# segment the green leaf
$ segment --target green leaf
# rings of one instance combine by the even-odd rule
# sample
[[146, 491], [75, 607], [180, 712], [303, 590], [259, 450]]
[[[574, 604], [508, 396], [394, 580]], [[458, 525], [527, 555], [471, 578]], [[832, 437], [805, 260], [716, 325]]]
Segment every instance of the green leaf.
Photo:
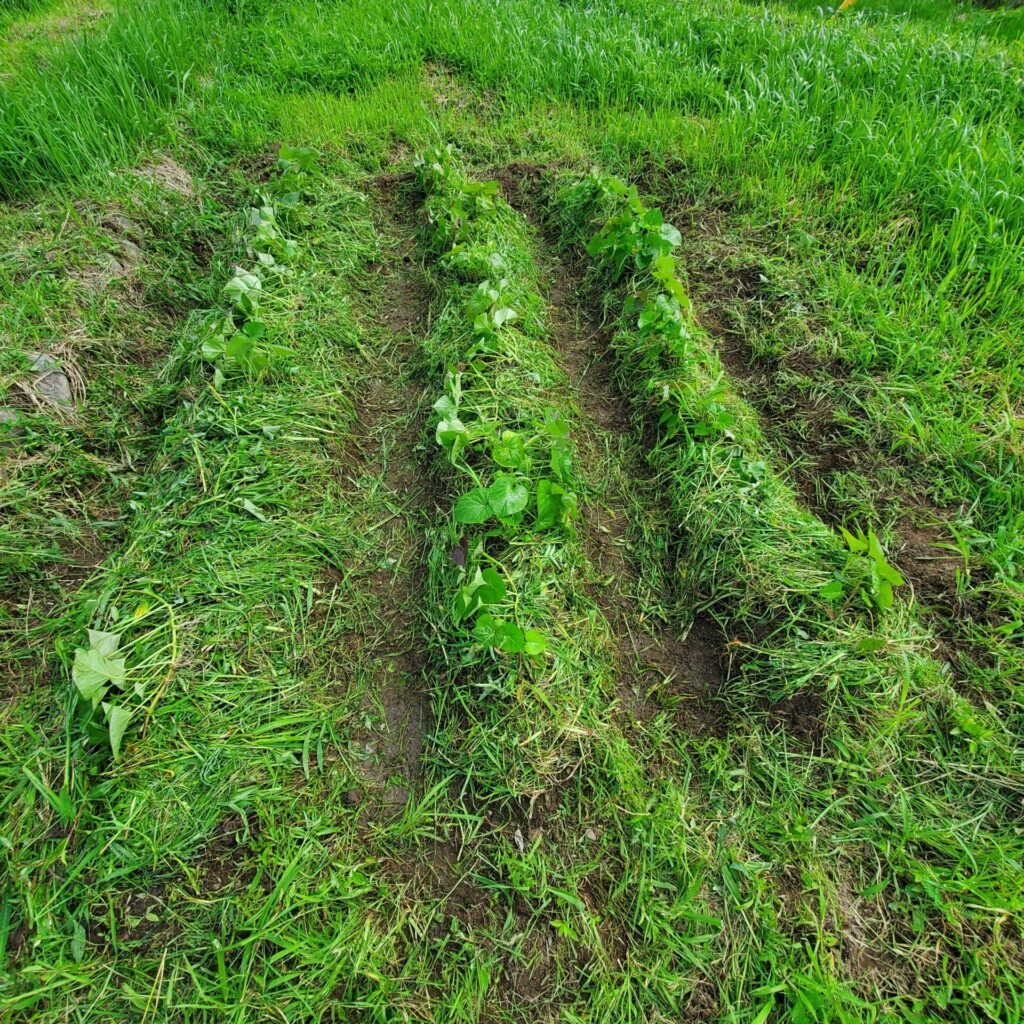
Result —
[[491, 517], [493, 511], [490, 501], [490, 493], [488, 488], [478, 487], [459, 498], [454, 510], [454, 518], [456, 522], [467, 524], [477, 524], [485, 522]]
[[504, 518], [516, 515], [525, 508], [529, 500], [529, 491], [526, 485], [512, 477], [501, 473], [487, 489], [487, 497], [491, 507], [497, 516]]
[[119, 759], [121, 745], [124, 734], [134, 713], [129, 709], [116, 705], [104, 703], [103, 708], [107, 716], [110, 745], [115, 760]]
[[839, 527], [850, 551], [854, 553], [866, 553], [868, 549], [868, 543], [862, 534], [856, 537], [844, 527]]
[[473, 635], [483, 646], [494, 647], [498, 645], [500, 639], [499, 620], [489, 613], [483, 613], [477, 617], [473, 630]]
[[81, 696], [96, 706], [106, 691], [108, 682], [122, 682], [126, 676], [125, 659], [109, 657], [94, 649], [77, 648], [72, 670], [72, 679]]
[[885, 581], [893, 586], [901, 586], [905, 584], [905, 580], [901, 573], [895, 568], [886, 562], [878, 565], [879, 574]]
[[570, 482], [572, 475], [572, 452], [570, 446], [564, 442], [556, 442], [551, 449], [550, 464], [553, 474], [564, 483]]
[[71, 944], [71, 952], [73, 960], [77, 963], [81, 963], [85, 955], [87, 936], [86, 930], [80, 922], [74, 922]]
[[825, 600], [833, 601], [842, 598], [844, 591], [843, 582], [838, 579], [834, 579], [820, 589], [819, 594]]
[[555, 438], [564, 438], [568, 436], [570, 432], [569, 427], [559, 411], [554, 409], [547, 409], [543, 426], [547, 434]]
[[530, 629], [526, 629], [524, 636], [525, 653], [535, 656], [539, 656], [547, 651], [547, 640], [540, 632]]
[[453, 456], [465, 446], [468, 433], [466, 426], [455, 416], [441, 419], [437, 426], [435, 434], [437, 442], [445, 448]]
[[490, 567], [482, 570], [477, 568], [472, 578], [462, 585], [456, 596], [454, 611], [454, 618], [457, 624], [482, 607], [499, 604], [506, 596], [506, 584], [497, 571]]
[[548, 479], [544, 478], [537, 482], [536, 500], [537, 514], [535, 522], [535, 529], [546, 529], [553, 525], [561, 519], [561, 495], [565, 493], [564, 488]]
[[295, 350], [289, 346], [278, 343], [270, 343], [262, 345], [262, 350], [269, 356], [279, 358], [290, 358], [295, 354]]
[[227, 342], [227, 339], [221, 334], [216, 334], [204, 339], [201, 350], [202, 358], [208, 362], [212, 362], [221, 357], [224, 353]]
[[256, 506], [250, 499], [242, 499], [241, 504], [242, 508], [260, 522], [268, 522], [267, 516], [262, 513], [258, 506]]
[[476, 620], [473, 632], [476, 639], [486, 646], [499, 649], [506, 653], [519, 653], [525, 649], [525, 637], [522, 630], [513, 623], [502, 620], [488, 613], [483, 613]]
[[507, 591], [505, 581], [494, 568], [486, 568], [477, 572], [482, 582], [476, 594], [482, 603], [488, 605], [498, 604], [505, 598]]
[[443, 419], [457, 418], [458, 410], [456, 403], [447, 395], [442, 395], [433, 405], [434, 411], [438, 412]]
[[675, 261], [670, 255], [660, 255], [654, 261], [652, 275], [662, 284], [683, 310], [688, 310], [691, 304], [687, 293], [676, 275]]
[[249, 320], [242, 326], [241, 330], [247, 337], [258, 340], [267, 337], [268, 333], [268, 328], [264, 322], [256, 320]]
[[237, 333], [227, 340], [224, 346], [224, 354], [227, 358], [242, 362], [246, 361], [252, 352], [254, 347], [254, 340], [241, 333]]
[[254, 274], [246, 272], [240, 272], [228, 281], [223, 290], [233, 303], [246, 308], [253, 309], [257, 307], [260, 293], [262, 289], [262, 284], [259, 278]]
[[894, 605], [894, 593], [891, 584], [879, 577], [875, 573], [873, 582], [874, 584], [874, 602], [879, 611], [884, 612], [889, 610]]
[[95, 704], [105, 693], [110, 677], [105, 664], [106, 658], [97, 651], [79, 647], [76, 651], [72, 671], [72, 679], [81, 696]]
[[659, 233], [661, 238], [667, 242], [673, 248], [679, 246], [682, 241], [681, 233], [672, 224], [664, 223], [660, 225]]
[[504, 653], [521, 653], [525, 647], [525, 639], [523, 631], [513, 622], [501, 622], [500, 627], [500, 638], [498, 646]]
[[118, 634], [89, 629], [88, 631], [89, 647], [94, 650], [105, 656], [111, 656], [115, 654], [119, 648], [121, 636]]
[[874, 653], [885, 647], [886, 643], [884, 639], [877, 637], [864, 637], [858, 643], [858, 649], [863, 653]]
[[506, 430], [502, 432], [501, 438], [493, 444], [492, 455], [496, 463], [506, 468], [517, 469], [525, 469], [529, 462], [529, 458], [526, 452], [525, 443], [521, 435], [513, 431]]

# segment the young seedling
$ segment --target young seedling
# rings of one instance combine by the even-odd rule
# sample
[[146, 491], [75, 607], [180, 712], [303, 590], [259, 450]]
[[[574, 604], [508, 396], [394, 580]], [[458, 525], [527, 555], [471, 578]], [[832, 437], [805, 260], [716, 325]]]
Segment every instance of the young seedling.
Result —
[[[850, 553], [848, 567], [853, 569], [866, 563], [867, 579], [860, 587], [859, 591], [867, 607], [880, 614], [887, 612], [894, 604], [894, 588], [904, 585], [905, 581], [899, 571], [888, 562], [877, 535], [870, 528], [866, 533], [859, 529], [855, 535], [841, 526], [841, 531]], [[849, 584], [847, 579], [837, 576], [820, 590], [820, 595], [827, 600], [837, 601], [842, 599]], [[863, 570], [856, 573], [863, 580]]]
[[88, 634], [88, 646], [76, 648], [72, 671], [72, 679], [82, 702], [94, 714], [100, 708], [107, 726], [106, 735], [115, 760], [119, 759], [123, 737], [135, 711], [131, 708], [104, 698], [110, 697], [121, 698], [128, 675], [125, 658], [118, 655], [121, 639], [119, 634], [89, 629]]

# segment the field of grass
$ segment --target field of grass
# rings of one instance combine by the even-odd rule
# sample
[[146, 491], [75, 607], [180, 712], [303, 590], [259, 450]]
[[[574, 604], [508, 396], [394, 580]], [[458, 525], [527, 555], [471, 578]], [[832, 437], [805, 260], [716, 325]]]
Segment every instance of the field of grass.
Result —
[[943, 0], [865, 0], [840, 13], [810, 0], [360, 0], [0, 0], [0, 1022], [539, 1022], [1019, 1022], [1024, 1016], [1024, 53], [1024, 8]]

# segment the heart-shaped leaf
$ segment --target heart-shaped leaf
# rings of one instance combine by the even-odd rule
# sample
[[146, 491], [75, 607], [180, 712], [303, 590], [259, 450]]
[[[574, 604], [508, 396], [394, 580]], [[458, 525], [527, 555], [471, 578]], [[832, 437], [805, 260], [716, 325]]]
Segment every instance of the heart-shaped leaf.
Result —
[[466, 426], [456, 416], [440, 420], [436, 429], [436, 440], [440, 444], [454, 456], [460, 450], [465, 446], [468, 433]]
[[525, 443], [521, 435], [513, 431], [505, 430], [502, 434], [500, 439], [496, 441], [492, 449], [492, 455], [496, 463], [506, 468], [517, 469], [525, 469], [528, 464], [529, 460], [525, 447]]
[[516, 311], [509, 307], [500, 307], [492, 314], [492, 321], [495, 329], [500, 329], [504, 324], [509, 322], [516, 317]]
[[450, 396], [446, 395], [442, 395], [433, 405], [433, 409], [440, 414], [443, 419], [457, 418], [458, 409], [456, 404]]
[[479, 574], [482, 584], [478, 590], [477, 595], [483, 604], [494, 605], [504, 600], [507, 592], [505, 581], [495, 569], [489, 567], [481, 570]]
[[519, 653], [525, 649], [525, 637], [523, 631], [513, 623], [502, 620], [488, 613], [484, 613], [478, 617], [474, 626], [474, 636], [481, 643], [487, 646], [501, 650], [506, 653]]
[[521, 653], [525, 648], [525, 637], [523, 631], [514, 623], [504, 621], [501, 625], [499, 642], [497, 646], [506, 653]]
[[454, 511], [454, 517], [457, 522], [467, 524], [479, 524], [487, 521], [493, 514], [489, 489], [478, 487], [463, 495], [456, 504]]
[[502, 518], [506, 518], [517, 514], [525, 508], [529, 500], [529, 490], [525, 484], [506, 474], [500, 474], [487, 489], [487, 496], [491, 507], [496, 515]]
[[499, 620], [489, 613], [483, 613], [477, 617], [473, 630], [473, 634], [477, 641], [486, 647], [497, 647], [500, 639]]

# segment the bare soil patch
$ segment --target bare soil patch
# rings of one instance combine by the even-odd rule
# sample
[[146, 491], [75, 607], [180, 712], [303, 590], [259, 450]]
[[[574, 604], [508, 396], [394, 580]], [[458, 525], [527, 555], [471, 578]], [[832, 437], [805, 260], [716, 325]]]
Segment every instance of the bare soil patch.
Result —
[[963, 556], [950, 548], [953, 539], [942, 525], [919, 525], [909, 516], [900, 521], [899, 532], [902, 546], [896, 557], [899, 568], [914, 587], [915, 596], [926, 604], [937, 604], [952, 609], [959, 604], [957, 594], [958, 578], [967, 571]]
[[445, 917], [435, 919], [430, 926], [435, 938], [441, 938], [449, 929], [449, 921], [454, 917], [469, 934], [486, 929], [492, 914], [493, 894], [479, 885], [475, 880], [459, 844], [452, 840], [435, 840], [417, 845], [415, 855], [384, 863], [385, 874], [397, 885], [407, 889], [409, 896], [418, 903], [430, 903], [444, 908]]
[[767, 720], [769, 729], [780, 728], [787, 733], [799, 739], [813, 749], [820, 749], [823, 740], [824, 724], [824, 706], [820, 695], [812, 692], [802, 692], [768, 704], [766, 708]]
[[409, 207], [402, 190], [405, 178], [376, 181], [378, 230], [395, 247], [383, 264], [369, 267], [369, 272], [385, 276], [388, 301], [369, 310], [381, 350], [370, 354], [369, 385], [357, 407], [359, 434], [356, 440], [363, 473], [382, 481], [389, 495], [388, 505], [400, 510], [376, 524], [383, 549], [391, 553], [393, 569], [377, 571], [366, 581], [383, 616], [380, 663], [382, 676], [375, 695], [384, 714], [374, 730], [360, 730], [353, 738], [362, 749], [361, 772], [365, 786], [350, 793], [350, 802], [362, 803], [366, 796], [387, 814], [403, 808], [421, 776], [421, 757], [433, 723], [426, 669], [428, 660], [419, 635], [419, 599], [425, 585], [425, 558], [420, 538], [413, 533], [406, 510], [421, 510], [432, 505], [431, 485], [417, 450], [421, 435], [416, 416], [410, 412], [410, 394], [400, 372], [415, 358], [418, 333], [426, 329], [430, 311], [430, 290], [414, 256], [415, 244], [407, 220], [403, 224], [402, 215]]

